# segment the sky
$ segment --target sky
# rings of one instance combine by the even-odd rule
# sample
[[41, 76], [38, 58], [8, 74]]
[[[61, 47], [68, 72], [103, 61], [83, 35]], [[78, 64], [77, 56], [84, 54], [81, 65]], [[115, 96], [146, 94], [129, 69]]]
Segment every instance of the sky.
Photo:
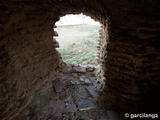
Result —
[[81, 13], [82, 14], [75, 14], [77, 15], [69, 14], [62, 17], [60, 17], [60, 19], [57, 23], [56, 21], [56, 26], [67, 25], [73, 25], [84, 24], [97, 25], [101, 25], [99, 24], [101, 23], [97, 22], [90, 17], [85, 15]]

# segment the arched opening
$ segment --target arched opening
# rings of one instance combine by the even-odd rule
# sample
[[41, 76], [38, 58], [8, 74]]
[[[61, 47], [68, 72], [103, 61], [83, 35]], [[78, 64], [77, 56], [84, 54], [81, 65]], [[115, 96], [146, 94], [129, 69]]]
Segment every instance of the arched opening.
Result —
[[[51, 116], [55, 119], [62, 119], [66, 117], [68, 117], [71, 119], [105, 119], [107, 114], [106, 112], [100, 103], [100, 99], [101, 97], [100, 92], [103, 91], [104, 83], [104, 71], [103, 67], [104, 61], [106, 54], [104, 51], [106, 47], [107, 30], [105, 25], [90, 25], [84, 24], [85, 20], [83, 20], [81, 24], [75, 25], [57, 25], [55, 21], [54, 30], [54, 35], [53, 40], [55, 49], [56, 48], [58, 48], [57, 51], [61, 54], [62, 60], [65, 64], [63, 68], [62, 69], [61, 76], [59, 80], [53, 81], [53, 89], [57, 98], [61, 98], [52, 101], [54, 104], [54, 108], [52, 112], [54, 113], [54, 116]], [[68, 48], [65, 48], [67, 44], [73, 52], [77, 50], [78, 49], [78, 55], [81, 54], [83, 55], [84, 52], [88, 55], [89, 52], [92, 54], [94, 52], [94, 56], [95, 58], [90, 58], [92, 59], [87, 58], [85, 59], [90, 61], [94, 59], [95, 63], [94, 67], [89, 65], [91, 65], [91, 63], [82, 63], [83, 61], [80, 63], [72, 61], [67, 63], [63, 57], [63, 53], [61, 52], [67, 52], [68, 57], [72, 57], [68, 52]], [[90, 47], [94, 47], [95, 51], [83, 51], [83, 50], [87, 48], [88, 46]], [[64, 39], [62, 41], [58, 40], [58, 37], [58, 36], [62, 37], [60, 38], [59, 39]], [[73, 37], [75, 31], [75, 34], [78, 30], [78, 34], [74, 36]], [[63, 32], [66, 32], [67, 30], [67, 32], [65, 36]], [[61, 50], [57, 47], [63, 47]], [[60, 114], [64, 113], [65, 117]], [[70, 39], [74, 39], [71, 42]], [[81, 58], [77, 58], [78, 61]], [[70, 115], [74, 114], [74, 116]], [[60, 51], [63, 50], [64, 49], [64, 51]], [[94, 39], [92, 38], [95, 37]]]
[[98, 53], [99, 39], [99, 32], [101, 28], [101, 24], [90, 17], [85, 15], [81, 13], [82, 14], [69, 14], [59, 18], [61, 19], [55, 23], [56, 27], [54, 30], [57, 32], [57, 37], [54, 37], [54, 39], [56, 39], [59, 44], [59, 48], [56, 49], [61, 53], [62, 58], [65, 63], [70, 64], [81, 65], [86, 66], [88, 65], [97, 66]]
[[[109, 38], [108, 31], [108, 26], [107, 19], [101, 19], [101, 21], [99, 21], [99, 19], [84, 15], [85, 14], [81, 13], [79, 14], [66, 14], [68, 18], [64, 18], [67, 17], [64, 15], [60, 16], [54, 24], [54, 35], [53, 39], [55, 46], [55, 47], [59, 52], [61, 54], [62, 60], [66, 63], [69, 70], [78, 72], [82, 73], [90, 71], [94, 72], [96, 87], [100, 89], [102, 92], [105, 85], [105, 76], [104, 76], [106, 68], [105, 65], [105, 61], [107, 54], [106, 50], [108, 38]], [[66, 71], [65, 68], [64, 71]]]
[[[83, 71], [83, 67], [81, 70], [81, 64], [84, 67], [88, 66], [88, 67], [92, 69], [96, 69], [96, 73], [97, 79], [96, 83], [98, 83], [100, 88], [103, 88], [105, 85], [105, 79], [104, 75], [106, 70], [105, 63], [106, 65], [105, 61], [107, 54], [106, 50], [107, 46], [107, 42], [109, 38], [108, 31], [108, 18], [99, 18], [92, 15], [92, 17], [84, 15], [83, 14], [83, 13], [71, 14], [73, 12], [69, 12], [69, 14], [65, 14], [61, 15], [57, 18], [56, 17], [56, 22], [54, 22], [54, 32], [53, 41], [55, 45], [55, 47], [61, 54], [62, 60], [68, 64], [66, 65], [76, 66], [80, 67], [80, 70], [79, 68], [77, 69], [79, 72]], [[83, 53], [84, 48], [82, 48], [87, 46], [85, 45], [95, 49], [92, 49], [86, 52], [86, 54], [87, 54], [85, 59], [80, 59], [76, 56], [80, 56], [79, 55], [83, 58], [84, 52]], [[80, 14], [80, 18], [73, 18], [74, 20], [76, 19], [77, 21], [71, 21], [69, 17], [65, 19], [62, 18], [66, 16], [64, 15], [73, 15], [70, 17], [74, 17], [75, 15], [79, 16]], [[70, 53], [68, 52], [68, 50], [63, 48], [64, 44], [65, 45], [68, 44], [71, 46], [70, 51], [71, 49]], [[74, 38], [73, 36], [74, 34], [71, 30], [70, 32], [70, 28], [75, 28], [78, 30]], [[75, 54], [77, 61], [74, 61], [73, 57], [69, 54], [72, 53], [74, 52], [77, 54]], [[71, 59], [72, 61], [66, 62], [63, 57], [64, 54], [64, 57]], [[78, 41], [79, 43], [79, 41], [83, 42], [83, 45], [79, 46], [76, 42]], [[66, 36], [63, 34], [63, 29], [64, 31], [68, 30], [66, 31], [68, 32]], [[71, 40], [75, 42], [71, 43], [70, 44], [70, 40], [67, 40], [68, 38], [70, 39], [70, 38], [74, 40]], [[88, 27], [90, 31], [87, 31], [87, 23], [89, 27]], [[80, 40], [75, 37], [79, 36], [78, 37], [80, 36]], [[85, 21], [84, 17], [89, 18]], [[75, 49], [76, 47], [77, 46], [79, 47], [80, 49]], [[64, 30], [64, 29], [62, 26], [64, 26], [67, 28]], [[89, 41], [85, 40], [86, 38], [88, 39], [89, 37]], [[88, 55], [92, 55], [91, 58], [89, 58], [90, 56]], [[73, 24], [73, 22], [75, 22], [76, 25]], [[61, 17], [63, 20], [60, 21]], [[64, 23], [67, 21], [69, 23]], [[84, 43], [87, 41], [89, 43]], [[84, 36], [81, 34], [85, 34]], [[89, 34], [89, 36], [86, 35]], [[62, 49], [61, 47], [62, 44]], [[92, 63], [93, 60], [93, 65]], [[89, 68], [84, 68], [87, 69]], [[94, 46], [93, 44], [94, 42]], [[79, 52], [80, 50], [80, 54]], [[84, 61], [84, 65], [83, 63]]]

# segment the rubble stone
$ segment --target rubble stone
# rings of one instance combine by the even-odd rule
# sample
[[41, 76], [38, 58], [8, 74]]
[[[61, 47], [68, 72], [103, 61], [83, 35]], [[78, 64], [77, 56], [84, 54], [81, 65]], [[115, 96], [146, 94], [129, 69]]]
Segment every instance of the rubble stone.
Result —
[[78, 73], [86, 73], [86, 68], [84, 67], [78, 66], [80, 67], [74, 67], [72, 68], [73, 72]]

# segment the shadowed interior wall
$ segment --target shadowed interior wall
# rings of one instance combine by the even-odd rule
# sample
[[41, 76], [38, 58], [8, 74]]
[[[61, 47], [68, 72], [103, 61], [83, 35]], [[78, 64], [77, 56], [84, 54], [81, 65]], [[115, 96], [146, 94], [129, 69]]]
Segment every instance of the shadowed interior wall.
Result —
[[[36, 114], [34, 111], [34, 107], [31, 103], [38, 91], [43, 88], [42, 86], [48, 83], [51, 83], [59, 77], [65, 65], [62, 61], [60, 54], [55, 49], [55, 45], [53, 41], [53, 37], [54, 33], [53, 28], [55, 22], [58, 21], [60, 16], [71, 13], [78, 13], [82, 12], [100, 21], [104, 26], [104, 31], [108, 31], [110, 37], [103, 36], [108, 43], [101, 49], [103, 54], [101, 62], [104, 73], [106, 86], [104, 90], [104, 95], [102, 96], [107, 109], [113, 109], [120, 112], [121, 111], [152, 111], [158, 109], [156, 106], [159, 101], [158, 97], [160, 72], [160, 51], [159, 42], [160, 20], [159, 6], [160, 2], [157, 0], [153, 1], [149, 0], [135, 0], [131, 1], [125, 0], [100, 0], [102, 1], [94, 0], [6, 0], [4, 1], [0, 1], [0, 78], [0, 119], [4, 120], [19, 119], [26, 115], [32, 116], [33, 119]], [[107, 43], [104, 40], [103, 43]]]

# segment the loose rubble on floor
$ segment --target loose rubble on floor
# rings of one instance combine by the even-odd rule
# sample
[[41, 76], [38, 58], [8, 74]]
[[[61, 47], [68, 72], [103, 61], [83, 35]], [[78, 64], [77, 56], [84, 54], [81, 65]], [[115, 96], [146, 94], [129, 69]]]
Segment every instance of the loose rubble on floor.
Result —
[[[89, 67], [75, 66], [71, 65], [69, 66], [68, 66], [61, 78], [56, 81], [55, 80], [51, 86], [50, 84], [50, 88], [46, 88], [46, 91], [43, 91], [41, 95], [36, 98], [40, 100], [40, 101], [36, 103], [39, 107], [38, 111], [39, 113], [40, 120], [115, 120], [110, 117], [109, 118], [108, 112], [104, 110], [104, 108], [103, 107], [99, 105], [99, 94], [101, 90], [101, 86], [97, 81], [97, 77], [96, 72], [97, 74], [97, 69], [94, 67]], [[52, 114], [47, 115], [47, 111], [51, 111]]]

